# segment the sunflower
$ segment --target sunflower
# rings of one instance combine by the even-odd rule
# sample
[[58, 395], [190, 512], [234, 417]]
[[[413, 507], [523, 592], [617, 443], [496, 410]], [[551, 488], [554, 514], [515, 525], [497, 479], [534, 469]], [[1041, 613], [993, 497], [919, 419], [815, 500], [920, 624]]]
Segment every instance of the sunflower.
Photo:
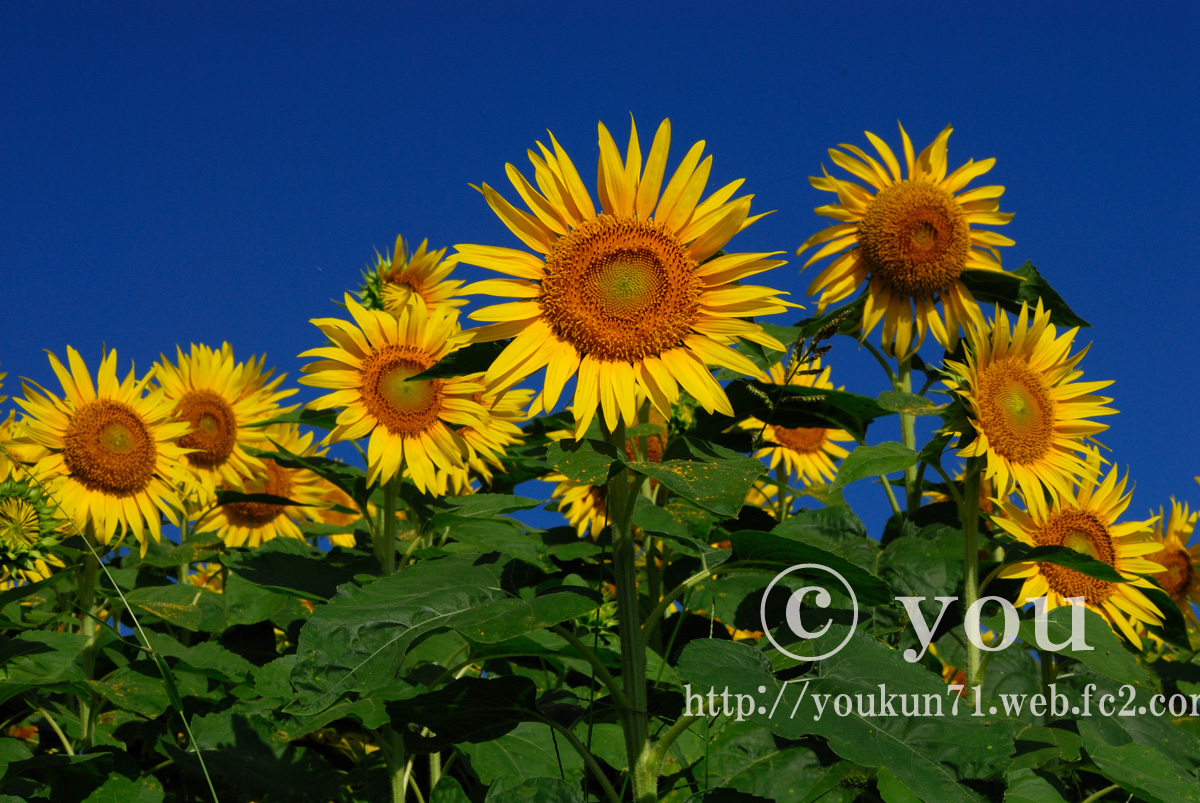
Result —
[[552, 500], [558, 499], [557, 508], [566, 518], [570, 526], [574, 528], [581, 539], [590, 534], [593, 539], [598, 538], [601, 532], [608, 523], [608, 518], [605, 499], [607, 489], [603, 486], [595, 486], [570, 480], [563, 475], [553, 474], [545, 477], [545, 481], [557, 483], [552, 493]]
[[61, 562], [49, 551], [59, 543], [58, 531], [63, 522], [56, 515], [53, 502], [47, 499], [36, 481], [11, 478], [0, 482], [0, 586], [9, 587], [19, 578], [34, 582], [48, 576], [49, 564], [61, 566]]
[[283, 376], [266, 387], [261, 380], [261, 363], [237, 363], [227, 343], [219, 350], [193, 344], [187, 356], [177, 346], [177, 363], [173, 364], [164, 355], [156, 366], [156, 380], [175, 407], [175, 417], [189, 423], [191, 430], [178, 441], [180, 445], [191, 450], [185, 457], [199, 481], [202, 506], [212, 500], [218, 483], [234, 484], [261, 468], [261, 462], [247, 453], [245, 447], [265, 448], [267, 434], [249, 424], [267, 419], [278, 413], [280, 400], [295, 393], [295, 389], [275, 391]]
[[1150, 575], [1175, 602], [1193, 627], [1200, 628], [1200, 624], [1191, 606], [1192, 602], [1200, 605], [1200, 573], [1195, 569], [1200, 560], [1200, 542], [1188, 549], [1186, 545], [1194, 530], [1198, 514], [1190, 513], [1187, 503], [1179, 504], [1172, 499], [1171, 511], [1167, 516], [1160, 507], [1160, 514], [1154, 526], [1153, 539], [1164, 546], [1162, 551], [1151, 554], [1148, 559], [1162, 568]]
[[579, 375], [573, 394], [576, 439], [583, 437], [599, 406], [609, 431], [620, 422], [636, 423], [636, 395], [648, 396], [665, 417], [683, 388], [710, 411], [734, 414], [725, 393], [706, 366], [720, 365], [757, 378], [761, 373], [750, 360], [728, 347], [740, 337], [782, 351], [782, 345], [745, 317], [777, 313], [795, 305], [779, 300], [777, 291], [736, 281], [784, 264], [771, 253], [715, 254], [737, 233], [762, 215], [749, 217], [751, 195], [729, 200], [743, 181], [732, 182], [699, 204], [711, 167], [711, 156], [700, 162], [703, 141], [693, 146], [661, 193], [670, 139], [670, 121], [661, 123], [643, 168], [635, 126], [624, 161], [607, 129], [600, 123], [599, 214], [569, 156], [551, 134], [552, 150], [539, 143], [540, 155], [529, 152], [539, 193], [510, 163], [506, 173], [532, 212], [517, 210], [485, 183], [481, 191], [492, 210], [535, 254], [502, 247], [458, 245], [456, 260], [516, 277], [481, 281], [464, 288], [464, 292], [520, 299], [475, 311], [471, 319], [492, 323], [476, 331], [476, 341], [514, 338], [484, 375], [490, 392], [506, 389], [545, 367], [544, 400], [546, 410], [555, 408], [569, 378]]
[[[1128, 507], [1131, 495], [1124, 492], [1128, 477], [1118, 482], [1115, 466], [1102, 481], [1079, 480], [1071, 494], [1063, 498], [1049, 511], [1024, 511], [1007, 501], [996, 500], [1001, 515], [992, 517], [993, 522], [1022, 543], [1032, 546], [1065, 546], [1109, 564], [1126, 579], [1127, 583], [1114, 583], [1089, 577], [1075, 570], [1053, 564], [1029, 561], [1015, 563], [1002, 570], [998, 577], [1024, 579], [1017, 601], [1019, 605], [1041, 596], [1047, 597], [1047, 611], [1065, 604], [1068, 598], [1083, 597], [1086, 605], [1102, 615], [1141, 650], [1141, 642], [1136, 630], [1142, 624], [1161, 625], [1161, 613], [1139, 589], [1154, 586], [1140, 575], [1162, 571], [1162, 566], [1144, 557], [1162, 550], [1162, 544], [1150, 539], [1153, 520], [1115, 524], [1116, 520]], [[1092, 474], [1099, 471], [1101, 462], [1097, 453], [1091, 451], [1088, 457]]]
[[332, 341], [332, 345], [307, 351], [299, 356], [321, 358], [303, 367], [301, 383], [335, 390], [307, 404], [312, 409], [343, 408], [325, 442], [353, 440], [370, 434], [368, 453], [368, 483], [386, 482], [406, 468], [420, 491], [437, 488], [436, 469], [461, 468], [468, 451], [465, 440], [449, 425], [486, 427], [486, 410], [474, 398], [484, 386], [461, 378], [435, 379], [408, 382], [408, 378], [428, 369], [472, 337], [461, 331], [455, 313], [431, 312], [421, 305], [410, 305], [396, 317], [381, 311], [367, 310], [346, 293], [345, 304], [356, 323], [335, 319], [315, 319], [311, 321]]
[[[467, 446], [464, 466], [460, 468], [441, 469], [437, 470], [437, 494], [457, 496], [474, 493], [477, 480], [490, 486], [494, 478], [493, 469], [502, 469], [502, 458], [509, 448], [521, 444], [524, 434], [517, 424], [529, 418], [526, 411], [534, 395], [532, 390], [512, 389], [489, 398], [481, 391], [472, 396], [485, 410], [486, 420], [484, 424], [464, 426], [457, 431]], [[483, 373], [462, 377], [469, 381], [482, 382]]]
[[427, 240], [423, 240], [416, 252], [409, 254], [403, 236], [397, 236], [394, 255], [386, 257], [377, 253], [374, 271], [364, 274], [364, 286], [360, 294], [363, 305], [373, 309], [382, 309], [396, 316], [411, 303], [423, 304], [429, 312], [448, 311], [466, 304], [468, 300], [454, 297], [455, 292], [463, 285], [463, 281], [451, 281], [446, 278], [455, 266], [453, 260], [444, 260], [446, 249], [427, 252]]
[[[953, 350], [961, 327], [980, 319], [976, 303], [960, 278], [965, 269], [1002, 271], [997, 246], [1014, 244], [1011, 239], [991, 231], [975, 229], [971, 226], [1007, 224], [1014, 215], [998, 212], [998, 200], [1005, 188], [987, 185], [962, 192], [968, 183], [990, 170], [996, 160], [970, 161], [947, 176], [947, 140], [952, 130], [949, 126], [914, 159], [912, 142], [900, 126], [908, 178], [902, 178], [901, 165], [887, 143], [868, 131], [866, 135], [883, 160], [882, 164], [854, 145], [841, 145], [850, 153], [829, 149], [832, 161], [871, 187], [829, 176], [809, 178], [816, 189], [837, 193], [839, 203], [817, 207], [817, 214], [840, 221], [807, 239], [797, 253], [824, 244], [803, 266], [837, 253], [836, 258], [810, 283], [809, 296], [820, 291], [819, 310], [848, 296], [865, 281], [869, 283], [861, 326], [863, 339], [883, 320], [883, 347], [903, 360], [919, 349], [928, 329], [947, 350]], [[941, 300], [945, 322], [935, 307]]]
[[[314, 511], [330, 504], [325, 498], [327, 487], [318, 475], [307, 469], [287, 468], [270, 458], [261, 458], [261, 466], [251, 478], [239, 478], [223, 484], [222, 490], [232, 490], [247, 494], [265, 494], [289, 500], [292, 504], [273, 504], [265, 502], [234, 502], [216, 506], [205, 515], [196, 528], [197, 532], [214, 531], [230, 546], [257, 546], [266, 541], [279, 537], [305, 539], [298, 525], [308, 518], [316, 518]], [[318, 454], [318, 450], [312, 445], [313, 433], [301, 434], [297, 424], [276, 424], [264, 428], [266, 436], [274, 443], [293, 454], [304, 456]]]
[[1043, 485], [1054, 498], [1069, 498], [1074, 476], [1095, 477], [1095, 473], [1079, 453], [1093, 436], [1109, 427], [1086, 419], [1118, 412], [1106, 405], [1113, 399], [1092, 394], [1113, 382], [1078, 382], [1083, 373], [1075, 368], [1088, 349], [1068, 357], [1077, 329], [1058, 335], [1039, 299], [1035, 311], [1024, 306], [1015, 324], [1011, 328], [1007, 314], [997, 309], [994, 325], [970, 330], [965, 363], [946, 361], [947, 385], [962, 398], [970, 418], [970, 426], [958, 427], [966, 438], [974, 431], [975, 439], [957, 454], [963, 457], [986, 457], [985, 477], [992, 480], [997, 496], [1006, 496], [1015, 484], [1020, 487], [1028, 506], [1044, 510]]
[[151, 374], [136, 381], [133, 370], [123, 380], [117, 381], [117, 353], [110, 350], [99, 366], [96, 385], [77, 350], [68, 346], [69, 371], [52, 353], [49, 360], [64, 389], [63, 399], [32, 382], [24, 386], [26, 398], [17, 400], [30, 416], [20, 424], [33, 443], [49, 451], [34, 467], [39, 476], [51, 476], [50, 491], [65, 513], [81, 527], [91, 526], [99, 543], [108, 544], [132, 530], [144, 555], [150, 534], [157, 541], [161, 539], [161, 516], [178, 526], [181, 501], [178, 487], [190, 487], [195, 480], [184, 459], [187, 450], [178, 442], [189, 430], [189, 423], [172, 420], [173, 405], [159, 389], [147, 389]]
[[[768, 424], [752, 416], [739, 424], [742, 429], [762, 434], [768, 444], [756, 452], [755, 458], [768, 458], [769, 469], [773, 469], [782, 464], [789, 475], [799, 477], [807, 486], [832, 481], [837, 471], [832, 460], [845, 458], [848, 452], [836, 442], [853, 441], [853, 437], [843, 430], [823, 428], [791, 428]], [[829, 379], [830, 367], [821, 368], [819, 358], [803, 365], [788, 378], [783, 362], [772, 364], [767, 371], [770, 384], [819, 389], [834, 389]]]

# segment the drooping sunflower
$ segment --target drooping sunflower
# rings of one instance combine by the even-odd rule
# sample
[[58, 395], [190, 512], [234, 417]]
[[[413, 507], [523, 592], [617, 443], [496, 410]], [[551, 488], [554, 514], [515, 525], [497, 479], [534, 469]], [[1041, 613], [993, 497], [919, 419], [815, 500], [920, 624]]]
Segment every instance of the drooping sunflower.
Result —
[[99, 543], [108, 544], [132, 530], [144, 555], [149, 535], [160, 541], [162, 515], [178, 526], [181, 503], [179, 488], [188, 488], [195, 480], [184, 459], [187, 450], [178, 443], [191, 427], [187, 422], [172, 420], [173, 405], [159, 389], [148, 389], [150, 373], [138, 381], [132, 369], [124, 380], [117, 380], [115, 350], [107, 353], [98, 369], [96, 385], [78, 351], [68, 346], [69, 371], [52, 353], [49, 360], [64, 389], [62, 399], [33, 382], [24, 384], [26, 398], [17, 400], [29, 415], [20, 426], [35, 444], [49, 451], [34, 467], [40, 477], [50, 477], [50, 491], [65, 513], [82, 529], [90, 524]]
[[608, 523], [606, 504], [606, 488], [573, 481], [559, 474], [552, 474], [545, 477], [545, 481], [557, 483], [552, 492], [552, 500], [558, 499], [557, 508], [566, 518], [570, 526], [574, 528], [581, 539], [590, 535], [593, 539], [597, 538]]
[[[1146, 557], [1161, 550], [1163, 545], [1150, 538], [1153, 520], [1115, 523], [1130, 504], [1131, 493], [1124, 492], [1128, 477], [1117, 481], [1118, 470], [1114, 467], [1102, 481], [1079, 479], [1071, 495], [1062, 498], [1048, 511], [1025, 511], [1008, 501], [996, 500], [1000, 514], [992, 519], [995, 524], [1021, 542], [1031, 546], [1064, 546], [1104, 562], [1116, 569], [1128, 582], [1114, 583], [1089, 577], [1075, 570], [1053, 564], [1030, 561], [1018, 562], [1002, 570], [998, 577], [1024, 579], [1017, 603], [1023, 604], [1036, 597], [1047, 596], [1047, 610], [1067, 604], [1066, 599], [1083, 596], [1086, 605], [1102, 615], [1141, 650], [1141, 641], [1136, 631], [1143, 624], [1159, 625], [1162, 620], [1161, 612], [1138, 588], [1152, 588], [1152, 583], [1138, 575], [1158, 573], [1163, 567]], [[1090, 451], [1088, 458], [1094, 474], [1100, 470], [1099, 454]]]
[[234, 484], [261, 468], [261, 462], [246, 452], [245, 447], [267, 448], [265, 431], [249, 425], [270, 418], [280, 412], [279, 401], [295, 393], [295, 389], [277, 391], [282, 376], [268, 385], [261, 381], [261, 363], [239, 363], [234, 360], [231, 348], [226, 344], [219, 350], [194, 343], [186, 356], [177, 346], [177, 363], [172, 363], [164, 355], [156, 366], [155, 378], [169, 400], [175, 405], [175, 417], [190, 424], [190, 431], [179, 440], [180, 445], [191, 450], [185, 458], [198, 479], [202, 506], [210, 502], [219, 483]]
[[1034, 311], [1025, 306], [1011, 328], [1007, 314], [997, 309], [993, 325], [970, 330], [965, 363], [946, 361], [947, 385], [961, 397], [971, 421], [961, 434], [976, 436], [958, 456], [987, 458], [984, 476], [993, 481], [997, 496], [1006, 496], [1014, 485], [1019, 486], [1030, 509], [1044, 510], [1043, 486], [1056, 499], [1070, 498], [1074, 476], [1095, 477], [1095, 473], [1080, 453], [1091, 438], [1109, 427], [1087, 419], [1118, 412], [1107, 405], [1113, 399], [1093, 394], [1110, 385], [1112, 381], [1080, 382], [1083, 373], [1075, 368], [1088, 349], [1069, 356], [1077, 328], [1059, 336], [1040, 300]]
[[[755, 453], [756, 458], [767, 458], [771, 470], [782, 464], [790, 476], [796, 476], [808, 486], [831, 481], [837, 473], [833, 461], [843, 459], [849, 453], [837, 442], [853, 441], [853, 437], [843, 430], [824, 428], [791, 428], [769, 424], [764, 427], [764, 422], [752, 416], [739, 424], [742, 429], [756, 433], [762, 431], [766, 445]], [[822, 370], [819, 358], [802, 366], [789, 377], [783, 362], [772, 364], [767, 371], [771, 384], [813, 388], [825, 390], [834, 388], [829, 378], [831, 367], [825, 366]]]
[[[261, 458], [261, 464], [250, 477], [235, 477], [233, 481], [223, 483], [222, 488], [248, 494], [265, 494], [286, 499], [293, 503], [287, 505], [264, 502], [234, 502], [214, 507], [203, 517], [196, 528], [197, 532], [215, 531], [227, 545], [254, 547], [277, 537], [304, 538], [298, 524], [307, 519], [317, 520], [316, 511], [330, 504], [325, 498], [327, 486], [318, 475], [308, 469], [283, 467], [272, 458]], [[294, 454], [304, 456], [319, 454], [314, 446], [312, 433], [301, 434], [296, 424], [276, 424], [264, 427], [266, 436], [274, 443]]]
[[460, 378], [407, 381], [411, 377], [428, 369], [452, 351], [469, 341], [471, 335], [460, 330], [455, 313], [429, 312], [421, 305], [410, 305], [395, 317], [385, 312], [366, 309], [346, 293], [345, 303], [355, 323], [332, 318], [311, 320], [333, 344], [307, 351], [299, 356], [320, 358], [304, 367], [301, 383], [334, 390], [308, 404], [311, 409], [342, 408], [335, 427], [326, 438], [327, 443], [370, 436], [368, 451], [368, 483], [386, 482], [406, 468], [420, 491], [436, 488], [436, 469], [461, 468], [468, 451], [465, 441], [451, 426], [487, 426], [486, 410], [473, 397], [485, 388], [481, 384]]
[[1002, 271], [997, 247], [1015, 244], [1008, 237], [972, 226], [1007, 224], [1014, 215], [997, 211], [1003, 186], [985, 186], [963, 191], [968, 183], [992, 169], [996, 159], [971, 160], [947, 176], [947, 140], [952, 130], [949, 126], [915, 158], [911, 141], [901, 125], [906, 175], [891, 148], [875, 134], [864, 132], [882, 159], [883, 164], [856, 146], [843, 144], [844, 151], [829, 149], [833, 162], [870, 186], [829, 176], [810, 177], [810, 183], [819, 190], [837, 193], [838, 203], [817, 207], [817, 214], [839, 221], [804, 241], [797, 254], [814, 246], [824, 245], [807, 260], [804, 267], [831, 255], [838, 255], [810, 284], [808, 295], [819, 293], [818, 310], [847, 297], [865, 282], [869, 283], [860, 334], [865, 338], [883, 320], [883, 348], [903, 360], [917, 350], [929, 330], [946, 349], [953, 350], [961, 329], [980, 318], [975, 301], [960, 279], [965, 269]]
[[362, 303], [369, 309], [382, 309], [395, 315], [411, 303], [423, 304], [430, 313], [452, 310], [467, 303], [466, 299], [456, 298], [455, 294], [465, 282], [447, 279], [454, 266], [453, 260], [444, 260], [446, 248], [431, 252], [427, 251], [427, 240], [423, 240], [417, 250], [410, 254], [404, 239], [398, 234], [393, 255], [387, 256], [376, 254], [376, 264], [373, 270], [364, 274], [364, 285], [360, 295]]
[[1162, 567], [1151, 576], [1171, 598], [1194, 628], [1200, 628], [1200, 623], [1192, 607], [1193, 603], [1200, 604], [1200, 572], [1196, 569], [1200, 560], [1200, 542], [1188, 548], [1187, 543], [1192, 536], [1197, 520], [1197, 514], [1190, 512], [1187, 503], [1179, 503], [1172, 499], [1171, 509], [1168, 515], [1161, 509], [1153, 530], [1153, 540], [1163, 545], [1162, 550], [1148, 556], [1148, 560]]
[[668, 417], [682, 387], [708, 410], [733, 414], [725, 393], [707, 366], [723, 366], [754, 377], [761, 375], [752, 362], [729, 347], [739, 337], [782, 351], [782, 345], [745, 317], [778, 313], [793, 305], [778, 298], [778, 290], [736, 282], [785, 263], [769, 258], [780, 252], [714, 255], [738, 232], [762, 216], [749, 216], [751, 195], [730, 200], [743, 181], [734, 181], [700, 202], [711, 169], [711, 156], [700, 162], [703, 140], [692, 147], [663, 189], [670, 134], [669, 120], [662, 122], [643, 167], [635, 125], [624, 160], [607, 129], [599, 124], [598, 212], [571, 159], [551, 134], [552, 150], [539, 143], [540, 155], [529, 150], [537, 190], [509, 163], [506, 173], [531, 212], [516, 209], [485, 183], [480, 189], [491, 208], [517, 237], [536, 253], [481, 245], [458, 245], [455, 259], [515, 277], [477, 282], [463, 291], [520, 300], [478, 309], [471, 318], [492, 323], [476, 331], [476, 341], [514, 338], [484, 375], [490, 393], [507, 388], [545, 367], [544, 405], [554, 409], [570, 377], [578, 375], [573, 394], [576, 439], [582, 437], [600, 406], [606, 427], [635, 423], [637, 394], [648, 396], [663, 415]]

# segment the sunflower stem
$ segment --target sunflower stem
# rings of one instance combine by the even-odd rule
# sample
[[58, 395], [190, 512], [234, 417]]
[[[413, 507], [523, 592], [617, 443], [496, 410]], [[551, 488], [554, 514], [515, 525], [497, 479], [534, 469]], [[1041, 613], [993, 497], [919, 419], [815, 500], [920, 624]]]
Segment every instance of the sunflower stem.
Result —
[[775, 474], [777, 489], [777, 519], [778, 523], [783, 523], [786, 519], [790, 510], [792, 501], [788, 493], [789, 488], [787, 471], [782, 460], [775, 470]]
[[396, 541], [397, 529], [396, 506], [401, 478], [398, 474], [384, 483], [384, 503], [381, 511], [382, 525], [379, 529], [379, 537], [374, 543], [374, 550], [379, 561], [383, 576], [388, 576], [396, 572]]
[[[617, 599], [617, 611], [622, 669], [622, 680], [627, 705], [622, 721], [626, 744], [629, 770], [632, 777], [635, 803], [656, 803], [656, 778], [648, 778], [648, 736], [645, 644], [643, 638], [637, 583], [636, 551], [631, 522], [638, 489], [631, 489], [629, 470], [622, 467], [608, 482], [606, 505], [608, 509], [613, 543], [612, 560]], [[625, 449], [625, 428], [623, 420], [611, 431], [604, 426], [606, 441], [621, 452]]]
[[[915, 463], [904, 471], [906, 490], [906, 510], [910, 516], [919, 508], [921, 497], [920, 489], [917, 479], [917, 467]], [[900, 418], [902, 445], [916, 452], [915, 424], [915, 417], [912, 413], [900, 412]], [[898, 378], [899, 391], [912, 394], [911, 359], [900, 360]]]
[[[964, 537], [964, 609], [969, 610], [979, 598], [979, 577], [978, 534], [979, 504], [981, 464], [978, 458], [968, 458], [966, 463], [964, 489], [960, 505], [960, 515]], [[973, 692], [983, 682], [979, 648], [974, 639], [967, 637], [967, 674], [968, 686]]]
[[[89, 681], [93, 679], [100, 628], [95, 622], [96, 616], [95, 596], [97, 575], [100, 567], [93, 525], [89, 522], [84, 529], [84, 538], [92, 548], [84, 554], [80, 582], [80, 604], [81, 616], [80, 633], [87, 635], [87, 642], [80, 656], [82, 668], [85, 678]], [[100, 700], [94, 691], [80, 698], [79, 708], [81, 741], [81, 749], [88, 750], [92, 744], [95, 707]]]

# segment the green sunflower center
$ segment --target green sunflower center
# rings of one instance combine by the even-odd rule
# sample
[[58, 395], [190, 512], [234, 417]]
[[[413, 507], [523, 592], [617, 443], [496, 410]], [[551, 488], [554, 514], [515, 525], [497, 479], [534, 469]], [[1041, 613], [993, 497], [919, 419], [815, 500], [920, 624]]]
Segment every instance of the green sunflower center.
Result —
[[0, 501], [0, 545], [5, 550], [11, 552], [24, 552], [36, 543], [40, 536], [40, 519], [37, 508], [27, 500], [19, 497], [11, 497]]
[[[1056, 509], [1033, 535], [1037, 545], [1053, 545], [1064, 546], [1116, 567], [1116, 551], [1107, 527], [1093, 512], [1069, 508]], [[1066, 598], [1083, 597], [1088, 605], [1097, 606], [1107, 600], [1115, 588], [1113, 583], [1089, 577], [1075, 570], [1048, 563], [1039, 563], [1039, 570], [1046, 579], [1051, 589]]]
[[368, 413], [392, 434], [412, 437], [426, 431], [436, 423], [441, 409], [443, 383], [441, 379], [409, 381], [409, 378], [431, 367], [437, 360], [419, 348], [408, 346], [388, 346], [368, 358], [362, 368], [361, 396]]
[[1035, 463], [1043, 458], [1053, 445], [1056, 410], [1042, 375], [1034, 371], [1022, 359], [1004, 358], [980, 368], [974, 395], [979, 406], [978, 425], [987, 438], [991, 449], [1004, 458], [1022, 464]]
[[96, 399], [83, 404], [71, 419], [63, 438], [63, 459], [70, 473], [90, 490], [118, 496], [133, 494], [144, 489], [154, 474], [157, 456], [154, 440], [146, 423], [137, 412], [125, 404], [108, 399]]
[[545, 319], [558, 339], [572, 344], [580, 353], [604, 360], [633, 362], [678, 347], [689, 333], [699, 311], [700, 281], [696, 274], [697, 263], [689, 257], [682, 243], [661, 225], [633, 218], [599, 215], [557, 239], [546, 259], [546, 274], [539, 299]]
[[970, 246], [970, 230], [961, 207], [948, 191], [932, 183], [906, 180], [880, 190], [865, 212], [858, 228], [858, 239], [861, 256], [871, 275], [880, 279], [893, 292], [909, 298], [926, 297], [947, 290], [958, 280], [965, 266]]
[[181, 396], [177, 409], [177, 416], [191, 424], [192, 429], [179, 440], [180, 446], [196, 450], [186, 456], [192, 466], [210, 470], [218, 468], [226, 462], [233, 453], [237, 443], [237, 420], [235, 412], [227, 400], [215, 391], [207, 390], [192, 390]]

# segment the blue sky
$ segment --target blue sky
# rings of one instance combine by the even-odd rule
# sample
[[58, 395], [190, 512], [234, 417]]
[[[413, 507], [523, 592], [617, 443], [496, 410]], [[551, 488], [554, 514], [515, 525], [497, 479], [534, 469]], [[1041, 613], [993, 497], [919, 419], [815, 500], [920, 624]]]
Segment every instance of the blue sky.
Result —
[[[704, 138], [715, 159], [710, 188], [743, 176], [757, 211], [778, 210], [732, 240], [737, 251], [793, 251], [824, 223], [811, 210], [826, 200], [807, 183], [839, 142], [865, 145], [864, 129], [897, 144], [900, 119], [920, 148], [951, 122], [950, 162], [997, 157], [987, 182], [1008, 186], [1001, 209], [1015, 213], [1005, 267], [1031, 260], [1093, 327], [1079, 336], [1094, 346], [1081, 366], [1089, 379], [1114, 379], [1115, 415], [1103, 441], [1138, 484], [1130, 515], [1177, 498], [1200, 501], [1200, 428], [1195, 417], [1200, 349], [1194, 322], [1199, 289], [1195, 141], [1200, 60], [1192, 43], [1200, 20], [1195, 4], [1013, 3], [984, 14], [971, 4], [821, 3], [574, 5], [523, 2], [483, 5], [181, 2], [105, 4], [6, 4], [0, 12], [0, 256], [6, 329], [0, 348], [5, 394], [19, 393], [19, 375], [53, 385], [44, 349], [79, 348], [94, 369], [103, 342], [143, 370], [178, 343], [231, 341], [239, 358], [262, 352], [293, 380], [302, 362], [294, 355], [321, 342], [308, 318], [326, 316], [377, 250], [390, 248], [397, 233], [438, 247], [469, 242], [519, 246], [468, 182], [505, 187], [504, 164], [526, 165], [525, 150], [551, 128], [588, 179], [597, 156], [596, 122], [603, 119], [623, 143], [631, 112], [646, 139], [664, 116], [673, 120], [673, 165], [691, 142]], [[870, 357], [845, 338], [831, 354], [836, 382], [874, 395], [886, 387]], [[809, 279], [794, 260], [762, 278], [803, 302]], [[879, 489], [863, 486], [850, 496], [876, 533], [886, 511]], [[882, 422], [871, 440], [897, 439], [895, 422]]]

